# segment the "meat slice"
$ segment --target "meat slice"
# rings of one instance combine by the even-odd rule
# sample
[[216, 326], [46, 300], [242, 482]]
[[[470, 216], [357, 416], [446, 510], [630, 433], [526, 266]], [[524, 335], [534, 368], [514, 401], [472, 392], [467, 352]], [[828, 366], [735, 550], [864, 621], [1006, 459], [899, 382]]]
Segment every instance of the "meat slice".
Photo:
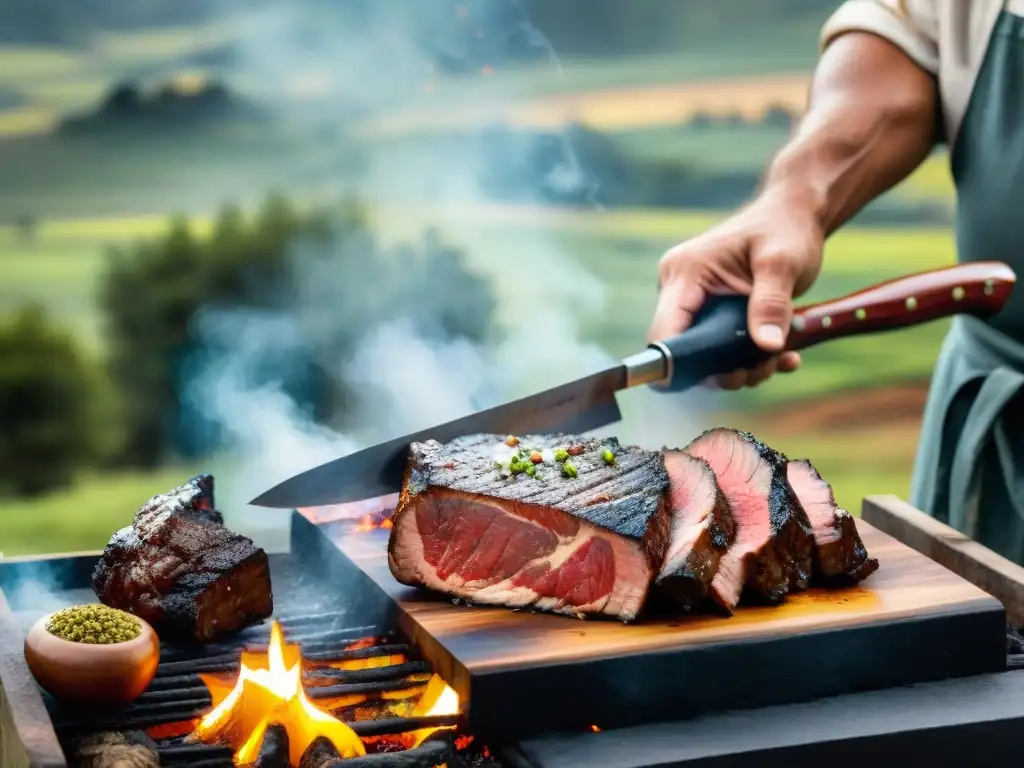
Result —
[[668, 496], [671, 520], [669, 544], [666, 555], [655, 581], [688, 610], [707, 596], [721, 559], [735, 535], [735, 525], [729, 505], [709, 464], [680, 450], [665, 450], [665, 463], [669, 478]]
[[487, 434], [461, 437], [445, 445], [435, 441], [413, 444], [389, 542], [389, 565], [397, 581], [480, 603], [553, 612], [579, 616], [604, 615], [630, 621], [639, 613], [668, 544], [667, 477], [662, 453], [622, 446], [614, 439], [602, 441], [569, 435], [525, 436], [518, 440]]
[[817, 573], [825, 579], [846, 578], [859, 582], [878, 569], [878, 561], [870, 557], [857, 531], [854, 517], [836, 504], [832, 488], [820, 475], [809, 460], [795, 460], [788, 463], [787, 472], [788, 482], [808, 515], [816, 546], [815, 564]]
[[105, 549], [93, 573], [93, 589], [102, 603], [134, 614], [148, 621], [162, 637], [203, 642], [230, 635], [273, 614], [273, 598], [267, 554], [248, 538], [229, 531], [222, 523], [223, 517], [213, 509], [213, 478], [206, 474], [149, 501], [135, 514], [132, 524], [116, 532]]
[[712, 599], [730, 612], [737, 606], [745, 587], [767, 601], [780, 601], [789, 591], [806, 588], [812, 571], [814, 541], [807, 515], [787, 483], [786, 459], [749, 433], [723, 428], [717, 428], [704, 433], [687, 446], [687, 452], [706, 461], [712, 468], [731, 509], [736, 528], [734, 541], [720, 561], [718, 571], [713, 578], [710, 593]]

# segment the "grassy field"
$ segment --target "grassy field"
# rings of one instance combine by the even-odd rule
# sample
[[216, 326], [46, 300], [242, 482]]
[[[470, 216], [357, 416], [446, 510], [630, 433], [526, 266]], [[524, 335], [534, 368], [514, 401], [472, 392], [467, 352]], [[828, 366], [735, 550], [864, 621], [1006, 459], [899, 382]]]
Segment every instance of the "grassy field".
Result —
[[[95, 304], [108, 246], [161, 233], [169, 210], [197, 211], [200, 231], [208, 225], [203, 215], [225, 199], [247, 200], [280, 181], [307, 190], [339, 163], [331, 142], [234, 125], [168, 143], [72, 142], [48, 134], [61, 115], [93, 105], [116, 79], [128, 75], [169, 75], [185, 67], [191, 54], [230, 41], [241, 29], [221, 25], [200, 29], [167, 29], [104, 37], [83, 49], [0, 47], [0, 89], [10, 106], [0, 110], [0, 314], [30, 300], [42, 302], [96, 353], [103, 353], [103, 323]], [[785, 139], [785, 131], [745, 127], [704, 132], [681, 127], [696, 109], [756, 116], [769, 104], [802, 104], [817, 31], [809, 26], [781, 34], [736, 35], [730, 42], [689, 40], [679, 53], [614, 61], [565, 60], [560, 70], [496, 71], [490, 77], [436, 78], [409, 102], [409, 110], [363, 126], [387, 152], [384, 134], [408, 137], [491, 117], [498, 104], [504, 117], [529, 125], [551, 127], [579, 121], [608, 130], [630, 154], [652, 161], [669, 159], [709, 170], [740, 170], [762, 166]], [[724, 214], [665, 211], [555, 211], [527, 207], [465, 206], [430, 209], [387, 206], [378, 210], [377, 225], [385, 239], [415, 238], [426, 225], [438, 224], [450, 239], [467, 249], [477, 269], [494, 275], [495, 265], [519, 263], [524, 256], [570, 260], [605, 287], [605, 306], [579, 322], [586, 337], [621, 356], [640, 348], [654, 300], [657, 258], [668, 247], [709, 227]], [[865, 493], [905, 493], [916, 437], [914, 417], [892, 423], [795, 431], [766, 417], [783, 404], [871, 385], [884, 385], [927, 375], [945, 329], [939, 324], [886, 336], [846, 341], [807, 353], [805, 371], [729, 401], [754, 411], [735, 416], [732, 425], [754, 428], [788, 454], [812, 457], [835, 486], [840, 502], [855, 510]], [[0, 502], [0, 551], [8, 555], [100, 547], [146, 498], [182, 482], [189, 469], [178, 467], [150, 474], [89, 475], [71, 490], [37, 500]], [[807, 301], [839, 295], [898, 274], [952, 264], [954, 253], [950, 233], [939, 226], [908, 229], [848, 229], [828, 243], [825, 271]], [[904, 200], [950, 203], [953, 195], [943, 157], [937, 156], [891, 194]], [[35, 237], [27, 242], [3, 223], [26, 212], [41, 218]], [[297, 97], [309, 98], [326, 73], [312, 70], [291, 79]], [[516, 290], [498, 271], [497, 289], [508, 300]], [[242, 70], [233, 81], [243, 92], [256, 84]]]
[[179, 485], [188, 477], [187, 470], [179, 468], [168, 468], [155, 473], [123, 473], [85, 476], [73, 489], [52, 494], [38, 500], [5, 500], [0, 518], [0, 553], [9, 556], [50, 552], [61, 552], [102, 548], [114, 531], [130, 522], [133, 514], [141, 504], [154, 495]]
[[[734, 30], [726, 40], [705, 38], [699, 35], [680, 41], [679, 49], [669, 54], [646, 55], [615, 59], [565, 58], [558, 66], [496, 71], [489, 76], [435, 77], [425, 82], [422, 97], [426, 103], [456, 99], [475, 103], [489, 99], [527, 99], [602, 90], [667, 85], [725, 77], [769, 73], [806, 72], [816, 56], [817, 19], [810, 23], [773, 31], [762, 26]], [[76, 48], [45, 46], [0, 46], [0, 86], [20, 93], [36, 111], [35, 129], [46, 129], [60, 114], [85, 108], [101, 96], [112, 80], [134, 76], [170, 75], [193, 68], [194, 55], [233, 43], [250, 52], [260, 42], [249, 34], [252, 29], [245, 21], [233, 19], [201, 27], [173, 27], [101, 35], [89, 45]], [[289, 76], [287, 85], [297, 98], [314, 92], [337, 77], [338, 60], [334, 57]], [[246, 91], [260, 86], [259, 72], [239, 66], [226, 73], [235, 86]], [[0, 110], [0, 135], [25, 133], [25, 118], [13, 110], [8, 114]]]
[[[598, 316], [583, 323], [586, 336], [625, 356], [641, 346], [654, 295], [656, 261], [663, 249], [713, 223], [720, 216], [642, 211], [559, 213], [526, 209], [493, 208], [465, 211], [463, 224], [443, 216], [450, 235], [482, 260], [500, 260], [543, 239], [555, 253], [575, 256], [582, 269], [598, 277], [606, 289], [606, 306]], [[19, 245], [10, 230], [0, 234], [0, 312], [31, 296], [43, 302], [96, 349], [101, 349], [100, 325], [93, 298], [103, 268], [105, 244], [156, 234], [166, 225], [161, 216], [47, 221], [31, 248]], [[77, 489], [37, 501], [5, 504], [0, 520], [0, 551], [12, 554], [95, 547], [128, 518], [142, 500], [183, 480], [183, 470], [167, 470], [154, 475], [120, 475], [85, 478]], [[880, 337], [842, 341], [807, 353], [804, 372], [776, 380], [732, 402], [756, 410], [751, 417], [736, 416], [730, 423], [744, 426], [769, 404], [826, 396], [835, 390], [879, 385], [927, 375], [944, 331], [942, 323]], [[762, 433], [790, 454], [812, 456], [835, 485], [841, 502], [855, 509], [865, 493], [905, 493], [916, 434], [913, 423], [851, 431], [792, 433], [766, 422]], [[847, 230], [829, 242], [824, 274], [808, 300], [836, 295], [900, 273], [951, 264], [954, 254], [949, 233], [939, 228], [911, 231]], [[381, 211], [379, 226], [398, 239], [439, 218], [437, 212], [398, 209]]]

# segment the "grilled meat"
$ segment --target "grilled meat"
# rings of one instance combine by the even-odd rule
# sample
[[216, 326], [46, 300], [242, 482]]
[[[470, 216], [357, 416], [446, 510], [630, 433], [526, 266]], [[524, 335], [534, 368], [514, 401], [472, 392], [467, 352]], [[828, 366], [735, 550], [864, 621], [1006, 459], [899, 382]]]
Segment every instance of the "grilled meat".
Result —
[[212, 475], [204, 474], [192, 478], [188, 483], [201, 491], [189, 507], [189, 514], [193, 514], [198, 521], [215, 523], [223, 525], [224, 521], [222, 514], [215, 509], [214, 494], [214, 479]]
[[816, 545], [815, 565], [817, 574], [826, 579], [843, 578], [859, 582], [878, 569], [878, 560], [870, 558], [857, 530], [853, 516], [836, 504], [832, 488], [820, 475], [808, 459], [788, 462], [787, 473], [788, 481], [808, 516]]
[[471, 435], [443, 444], [433, 441], [413, 444], [389, 544], [389, 565], [396, 580], [476, 602], [576, 615], [608, 615], [628, 622], [636, 617], [645, 601], [653, 577], [667, 551], [669, 519], [665, 495], [668, 481], [662, 453], [622, 446], [615, 440], [601, 441], [569, 435], [523, 437], [519, 442], [496, 435]]
[[710, 592], [712, 599], [730, 612], [736, 608], [745, 587], [761, 597], [773, 602], [780, 600], [791, 590], [806, 588], [812, 571], [814, 541], [809, 520], [787, 482], [785, 458], [748, 433], [718, 427], [704, 433], [687, 446], [687, 452], [706, 461], [712, 468], [731, 509], [736, 528], [734, 541], [720, 561], [718, 571], [713, 578]]
[[670, 541], [667, 552], [655, 581], [688, 610], [707, 596], [721, 559], [735, 535], [735, 525], [730, 507], [709, 464], [705, 461], [678, 450], [666, 450], [665, 463], [669, 478], [668, 496], [671, 518]]
[[223, 526], [223, 517], [213, 509], [213, 478], [207, 475], [148, 501], [136, 514], [132, 524], [114, 533], [93, 573], [93, 589], [102, 603], [134, 614], [148, 621], [162, 637], [205, 642], [228, 635], [270, 616], [274, 609], [267, 553], [246, 537], [234, 533]]

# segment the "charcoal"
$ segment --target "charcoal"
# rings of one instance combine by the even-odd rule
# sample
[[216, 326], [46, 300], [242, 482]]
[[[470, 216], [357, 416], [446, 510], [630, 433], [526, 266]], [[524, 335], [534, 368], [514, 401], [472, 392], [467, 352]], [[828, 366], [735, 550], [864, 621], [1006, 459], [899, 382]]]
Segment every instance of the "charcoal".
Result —
[[449, 764], [454, 758], [454, 749], [450, 739], [432, 738], [414, 748], [406, 751], [366, 755], [362, 757], [343, 759], [328, 740], [321, 737], [315, 740], [303, 754], [298, 768], [432, 768], [444, 764]]
[[289, 739], [287, 731], [283, 725], [275, 723], [269, 726], [265, 732], [256, 761], [252, 764], [252, 768], [289, 768]]

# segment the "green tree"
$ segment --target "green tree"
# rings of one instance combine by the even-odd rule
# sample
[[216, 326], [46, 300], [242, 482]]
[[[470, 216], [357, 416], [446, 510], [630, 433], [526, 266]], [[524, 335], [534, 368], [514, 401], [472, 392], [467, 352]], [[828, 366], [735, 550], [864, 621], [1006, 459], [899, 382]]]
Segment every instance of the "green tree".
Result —
[[52, 326], [41, 308], [31, 305], [0, 324], [0, 480], [0, 489], [20, 495], [35, 495], [71, 484], [78, 470], [95, 458], [98, 434], [92, 418], [91, 397], [93, 391], [90, 367], [78, 350], [72, 336]]
[[365, 207], [355, 199], [331, 208], [300, 211], [281, 195], [270, 195], [251, 217], [232, 205], [221, 210], [208, 237], [198, 238], [185, 219], [176, 219], [162, 239], [113, 252], [101, 299], [108, 322], [111, 378], [119, 393], [125, 427], [123, 464], [151, 467], [169, 454], [199, 456], [216, 448], [216, 436], [190, 406], [185, 391], [210, 360], [224, 359], [242, 346], [246, 323], [233, 322], [229, 332], [209, 333], [209, 318], [246, 310], [273, 315], [301, 327], [302, 349], [269, 349], [253, 375], [259, 382], [278, 384], [319, 421], [344, 422], [348, 397], [335, 365], [351, 356], [358, 342], [378, 323], [407, 317], [428, 336], [481, 340], [490, 335], [494, 303], [489, 284], [466, 269], [462, 253], [445, 245], [435, 233], [428, 233], [416, 244], [384, 249], [374, 238]]

